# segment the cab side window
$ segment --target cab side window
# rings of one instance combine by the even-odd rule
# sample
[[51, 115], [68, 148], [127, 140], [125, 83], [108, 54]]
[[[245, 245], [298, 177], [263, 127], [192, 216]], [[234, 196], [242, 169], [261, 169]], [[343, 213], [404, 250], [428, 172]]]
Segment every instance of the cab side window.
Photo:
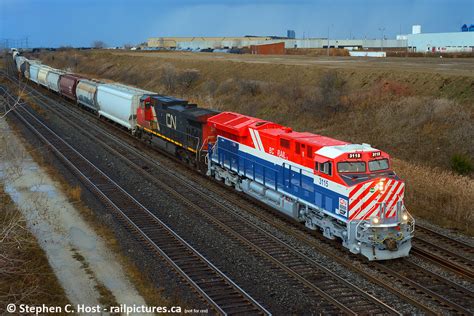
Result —
[[319, 164], [319, 171], [322, 173], [326, 174], [330, 176], [332, 176], [332, 163], [330, 162], [327, 162]]

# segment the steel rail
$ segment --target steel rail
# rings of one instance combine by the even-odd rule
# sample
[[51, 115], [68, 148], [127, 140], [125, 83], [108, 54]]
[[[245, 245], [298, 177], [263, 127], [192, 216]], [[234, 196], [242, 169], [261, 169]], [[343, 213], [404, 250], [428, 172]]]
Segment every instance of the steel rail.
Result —
[[[268, 311], [216, 267], [170, 228], [124, 190], [104, 173], [90, 162], [25, 108], [17, 108], [13, 112], [19, 119], [52, 149], [55, 153], [84, 183], [93, 192], [98, 195], [100, 199], [126, 221], [129, 226], [151, 245], [153, 249], [163, 257], [218, 313], [225, 315], [237, 313], [245, 313], [264, 315], [271, 315]], [[26, 116], [32, 118], [27, 120]]]

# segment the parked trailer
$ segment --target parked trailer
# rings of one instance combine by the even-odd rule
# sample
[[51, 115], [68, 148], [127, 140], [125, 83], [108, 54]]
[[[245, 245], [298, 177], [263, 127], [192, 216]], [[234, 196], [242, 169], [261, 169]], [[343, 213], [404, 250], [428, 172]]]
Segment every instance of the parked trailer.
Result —
[[76, 89], [77, 103], [81, 104], [94, 111], [98, 112], [99, 108], [96, 97], [97, 89], [100, 82], [97, 82], [85, 79], [81, 79], [77, 85]]
[[157, 94], [155, 93], [119, 84], [99, 84], [97, 90], [96, 98], [99, 109], [99, 115], [107, 118], [134, 132], [136, 127], [136, 111], [139, 106], [141, 97], [146, 94]]
[[80, 82], [78, 81], [85, 78], [75, 75], [70, 74], [60, 75], [59, 86], [59, 90], [60, 94], [66, 97], [75, 101], [76, 101], [76, 90], [77, 84]]
[[47, 86], [49, 89], [58, 93], [60, 92], [59, 85], [60, 76], [65, 74], [65, 72], [61, 70], [53, 68], [51, 68], [48, 73], [46, 78], [47, 84]]
[[34, 82], [37, 83], [38, 83], [38, 73], [41, 66], [41, 64], [37, 63], [31, 63], [29, 69], [29, 79]]

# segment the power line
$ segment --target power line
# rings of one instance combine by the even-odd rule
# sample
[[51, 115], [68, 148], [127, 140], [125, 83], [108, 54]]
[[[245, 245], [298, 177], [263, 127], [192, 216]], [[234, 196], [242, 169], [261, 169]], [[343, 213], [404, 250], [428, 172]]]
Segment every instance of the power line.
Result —
[[29, 48], [29, 39], [27, 35], [26, 37], [22, 38], [10, 39], [12, 38], [5, 38], [0, 40], [0, 47], [5, 49], [14, 48]]

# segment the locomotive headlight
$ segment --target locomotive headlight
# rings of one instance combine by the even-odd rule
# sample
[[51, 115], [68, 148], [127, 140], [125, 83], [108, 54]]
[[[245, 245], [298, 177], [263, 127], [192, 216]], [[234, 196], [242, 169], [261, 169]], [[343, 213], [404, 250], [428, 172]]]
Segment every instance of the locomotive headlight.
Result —
[[407, 222], [409, 218], [408, 214], [405, 212], [402, 214], [402, 220], [403, 222]]
[[378, 217], [372, 217], [371, 219], [371, 223], [374, 225], [378, 225], [380, 222], [380, 218]]
[[385, 182], [381, 181], [376, 185], [377, 190], [382, 191], [384, 191], [385, 187], [384, 189], [384, 183]]

